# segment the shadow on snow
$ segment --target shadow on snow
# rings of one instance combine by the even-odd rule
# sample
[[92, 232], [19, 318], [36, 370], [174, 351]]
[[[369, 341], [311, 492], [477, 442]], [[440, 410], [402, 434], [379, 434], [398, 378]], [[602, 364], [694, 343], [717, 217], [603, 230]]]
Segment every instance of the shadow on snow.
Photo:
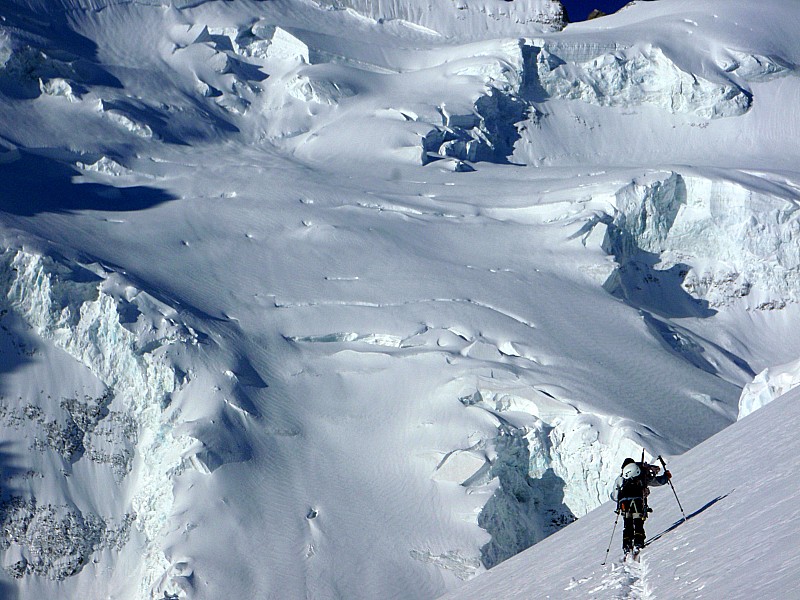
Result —
[[720, 501], [728, 497], [734, 490], [731, 491], [710, 501], [706, 504], [689, 515], [684, 519], [677, 521], [663, 531], [651, 537], [645, 543], [645, 547], [656, 541], [665, 535], [677, 529], [680, 525], [702, 513]]
[[[0, 522], [3, 522], [6, 503], [19, 493], [19, 489], [13, 487], [12, 482], [19, 476], [24, 474], [26, 470], [18, 466], [23, 459], [24, 453], [16, 452], [11, 450], [12, 443], [3, 440], [0, 444]], [[0, 569], [0, 598], [7, 600], [15, 600], [19, 597], [18, 588], [6, 573], [4, 569]]]
[[4, 192], [0, 198], [0, 211], [20, 216], [32, 216], [45, 212], [62, 213], [84, 210], [113, 211], [135, 211], [149, 208], [177, 198], [160, 189], [143, 186], [117, 187], [95, 183], [75, 183], [74, 178], [81, 174], [76, 168], [59, 160], [21, 150], [15, 160], [0, 162], [0, 179], [3, 183]]

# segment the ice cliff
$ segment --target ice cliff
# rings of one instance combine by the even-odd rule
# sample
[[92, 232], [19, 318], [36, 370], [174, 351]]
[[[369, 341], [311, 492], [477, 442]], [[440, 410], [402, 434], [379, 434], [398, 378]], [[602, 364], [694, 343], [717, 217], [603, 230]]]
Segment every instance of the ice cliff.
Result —
[[642, 449], [632, 423], [577, 411], [574, 407], [541, 391], [520, 387], [491, 386], [487, 383], [473, 393], [459, 399], [470, 410], [483, 411], [497, 423], [496, 436], [479, 439], [471, 448], [455, 450], [445, 456], [433, 475], [435, 480], [457, 482], [475, 494], [488, 490], [491, 496], [478, 515], [478, 524], [493, 536], [491, 542], [482, 548], [482, 562], [487, 567], [491, 567], [543, 539], [606, 501], [613, 481], [625, 456], [640, 455]]
[[744, 183], [710, 179], [690, 174], [683, 175], [674, 172], [661, 176], [656, 174], [634, 182], [618, 190], [612, 200], [616, 209], [610, 216], [604, 248], [616, 257], [620, 267], [608, 287], [630, 294], [642, 278], [662, 278], [666, 287], [671, 276], [675, 276], [684, 291], [713, 309], [746, 298], [747, 306], [757, 310], [770, 310], [797, 302], [800, 279], [799, 213], [796, 200], [776, 187], [771, 194], [763, 186], [751, 187]]
[[786, 364], [768, 368], [758, 374], [753, 381], [744, 386], [739, 403], [739, 411], [738, 418], [742, 419], [750, 414], [800, 385], [800, 359]]
[[[196, 440], [175, 430], [181, 413], [176, 397], [187, 384], [187, 375], [176, 366], [176, 349], [197, 344], [197, 336], [171, 308], [127, 282], [124, 277], [95, 265], [85, 266], [20, 250], [7, 250], [2, 256], [2, 301], [6, 323], [20, 319], [31, 331], [83, 365], [101, 383], [105, 393], [98, 398], [26, 399], [1, 407], [2, 420], [14, 424], [46, 461], [64, 462], [61, 477], [69, 474], [91, 488], [92, 471], [86, 472], [85, 460], [111, 475], [110, 489], [91, 492], [88, 498], [65, 488], [59, 494], [42, 490], [43, 501], [36, 496], [12, 495], [4, 501], [2, 512], [6, 569], [17, 578], [29, 573], [60, 580], [80, 572], [96, 552], [106, 549], [121, 551], [128, 542], [131, 530], [139, 532], [142, 555], [135, 569], [138, 574], [138, 590], [125, 597], [147, 598], [156, 582], [170, 568], [162, 549], [164, 530], [173, 508], [172, 478], [191, 465], [185, 461], [197, 451]], [[117, 515], [95, 514], [91, 507], [109, 505], [93, 494], [113, 494]], [[57, 473], [46, 478], [58, 489]]]

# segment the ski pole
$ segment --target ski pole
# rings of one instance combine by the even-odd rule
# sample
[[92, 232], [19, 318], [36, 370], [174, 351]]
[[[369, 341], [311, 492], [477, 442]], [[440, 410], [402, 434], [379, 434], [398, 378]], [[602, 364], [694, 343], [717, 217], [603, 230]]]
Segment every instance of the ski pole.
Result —
[[600, 564], [604, 566], [606, 564], [608, 556], [610, 552], [611, 546], [613, 543], [614, 534], [617, 527], [620, 512], [619, 509], [616, 512], [616, 517], [612, 531], [611, 539], [608, 546], [605, 556], [604, 561]]
[[[670, 478], [668, 482], [672, 490], [683, 517], [684, 523], [687, 519], [687, 518], [680, 502], [676, 491], [672, 483]], [[661, 455], [659, 454], [658, 459], [661, 463], [664, 469], [666, 474], [667, 468], [665, 462]]]

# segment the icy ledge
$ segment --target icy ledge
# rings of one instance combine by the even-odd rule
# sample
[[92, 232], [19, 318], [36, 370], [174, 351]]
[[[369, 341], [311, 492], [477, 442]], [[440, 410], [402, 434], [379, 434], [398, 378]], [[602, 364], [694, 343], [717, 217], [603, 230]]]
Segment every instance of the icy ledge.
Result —
[[181, 387], [180, 378], [168, 355], [171, 345], [193, 343], [193, 331], [171, 319], [175, 313], [154, 298], [125, 283], [118, 274], [93, 273], [76, 265], [65, 265], [43, 256], [12, 250], [3, 254], [1, 266], [8, 304], [12, 310], [24, 319], [38, 335], [49, 340], [85, 365], [111, 390], [138, 426], [138, 441], [133, 471], [130, 476], [130, 505], [136, 515], [135, 526], [144, 534], [146, 545], [137, 598], [150, 599], [154, 582], [166, 572], [170, 566], [161, 549], [162, 531], [172, 511], [173, 499], [172, 477], [181, 469], [183, 455], [188, 453], [193, 438], [176, 435], [172, 431], [180, 411], [170, 410], [171, 397]]

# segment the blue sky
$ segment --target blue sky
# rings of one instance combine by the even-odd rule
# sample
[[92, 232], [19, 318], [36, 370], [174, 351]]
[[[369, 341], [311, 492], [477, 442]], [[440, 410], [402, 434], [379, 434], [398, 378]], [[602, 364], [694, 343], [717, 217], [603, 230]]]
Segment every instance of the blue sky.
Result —
[[614, 12], [626, 4], [631, 0], [561, 0], [567, 11], [571, 21], [573, 22], [585, 20], [589, 12], [596, 8], [608, 13]]

